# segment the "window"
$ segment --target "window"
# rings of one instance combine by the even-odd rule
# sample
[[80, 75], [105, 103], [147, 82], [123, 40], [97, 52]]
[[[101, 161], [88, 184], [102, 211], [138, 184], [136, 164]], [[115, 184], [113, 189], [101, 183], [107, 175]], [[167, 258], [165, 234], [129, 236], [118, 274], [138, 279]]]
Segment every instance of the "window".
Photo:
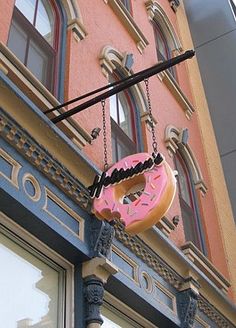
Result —
[[[136, 142], [135, 120], [134, 115], [134, 104], [132, 100], [132, 97], [129, 91], [124, 91], [111, 97], [110, 98], [110, 113], [111, 119], [112, 141], [112, 156], [113, 162], [117, 162], [122, 158], [134, 153], [137, 151]], [[110, 78], [110, 84], [118, 80], [117, 76], [113, 74]]]
[[73, 276], [74, 274], [73, 265], [17, 224], [10, 218], [0, 211], [0, 261], [1, 265], [0, 276], [0, 307], [1, 327], [8, 328], [68, 328], [73, 326]]
[[0, 287], [1, 291], [0, 300], [0, 315], [2, 325], [6, 328], [32, 328], [48, 327], [53, 328], [64, 327], [64, 316], [65, 280], [65, 273], [63, 269], [48, 258], [40, 253], [4, 228], [1, 228], [0, 235], [0, 260], [2, 264], [0, 272]]
[[109, 304], [105, 302], [102, 308], [101, 307], [102, 318], [104, 322], [103, 323], [102, 327], [105, 328], [142, 328], [144, 327], [138, 324], [138, 323], [134, 321], [126, 315], [121, 312]]
[[59, 46], [58, 42], [60, 34], [60, 29], [59, 12], [57, 7], [53, 1], [41, 0], [16, 0], [8, 41], [8, 46], [12, 51], [46, 88], [55, 94], [55, 90], [57, 78], [56, 74], [57, 70], [58, 52]]
[[124, 327], [129, 328], [134, 328], [137, 327], [133, 325], [128, 322], [125, 318], [125, 316], [118, 315], [118, 314], [113, 312], [107, 308], [103, 306], [102, 311], [102, 317], [104, 321], [102, 326], [105, 328], [120, 328]]
[[[162, 29], [158, 23], [154, 22], [154, 32], [156, 44], [156, 49], [158, 61], [164, 61], [169, 59], [172, 57], [171, 54], [171, 50], [168, 43], [167, 39]], [[172, 67], [168, 69], [169, 73], [171, 73], [172, 76], [175, 77], [175, 74], [174, 67]]]
[[177, 177], [178, 184], [179, 198], [184, 229], [186, 241], [190, 241], [201, 250], [201, 251], [205, 253], [204, 247], [203, 236], [201, 229], [199, 218], [198, 210], [197, 201], [191, 176], [191, 174], [186, 164], [178, 152], [175, 158], [175, 162], [178, 173], [178, 179]]

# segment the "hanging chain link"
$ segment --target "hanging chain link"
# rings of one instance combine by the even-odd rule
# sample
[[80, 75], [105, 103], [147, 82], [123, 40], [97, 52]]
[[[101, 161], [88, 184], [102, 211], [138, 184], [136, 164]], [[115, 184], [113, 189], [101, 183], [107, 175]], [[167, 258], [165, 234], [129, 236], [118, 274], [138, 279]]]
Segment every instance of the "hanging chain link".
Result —
[[150, 97], [149, 86], [149, 80], [147, 79], [144, 80], [145, 83], [146, 91], [148, 106], [149, 115], [151, 123], [152, 139], [152, 145], [154, 153], [155, 154], [159, 153], [158, 152], [157, 148], [157, 144], [155, 132], [154, 121], [152, 113], [152, 109]]
[[105, 100], [102, 100], [101, 103], [102, 107], [102, 111], [103, 127], [103, 135], [104, 151], [104, 171], [107, 171], [108, 167], [107, 149], [107, 139], [106, 128], [106, 124], [105, 107]]

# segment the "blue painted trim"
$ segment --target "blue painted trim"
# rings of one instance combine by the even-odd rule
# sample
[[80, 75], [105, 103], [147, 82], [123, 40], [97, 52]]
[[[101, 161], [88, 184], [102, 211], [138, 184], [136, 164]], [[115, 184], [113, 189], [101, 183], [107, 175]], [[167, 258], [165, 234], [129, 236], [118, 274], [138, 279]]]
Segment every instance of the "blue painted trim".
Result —
[[75, 267], [74, 278], [74, 301], [75, 311], [74, 309], [75, 317], [74, 328], [84, 328], [86, 327], [85, 322], [85, 311], [84, 294], [83, 285], [82, 272], [82, 268], [80, 264]]
[[29, 107], [40, 120], [61, 139], [66, 143], [68, 147], [70, 147], [73, 152], [82, 159], [85, 163], [89, 167], [93, 170], [95, 175], [97, 174], [101, 174], [101, 172], [98, 168], [89, 158], [81, 151], [74, 144], [55, 124], [51, 122], [49, 118], [24, 94], [5, 74], [1, 71], [0, 72], [0, 81], [2, 81], [16, 96], [18, 98], [27, 106]]
[[231, 309], [232, 311], [236, 311], [236, 305], [231, 302], [225, 293], [215, 286], [215, 285], [198, 267], [189, 259], [185, 256], [181, 250], [174, 245], [172, 241], [161, 232], [157, 227], [154, 226], [150, 229], [154, 230], [160, 240], [165, 243], [166, 253], [168, 254], [172, 252], [176, 256], [178, 260], [185, 264], [197, 273], [203, 280], [207, 282], [218, 296], [218, 297], [222, 298]]
[[[3, 212], [15, 222], [21, 226], [26, 230], [58, 253], [72, 263], [76, 264], [90, 259], [89, 254], [86, 254], [79, 249], [73, 242], [71, 237], [67, 235], [68, 238], [64, 238], [66, 237], [65, 231], [61, 234], [60, 234], [36, 216], [31, 209], [26, 207], [18, 202], [2, 189], [0, 189], [0, 207], [2, 212]], [[85, 250], [85, 247], [82, 248]]]
[[106, 290], [125, 304], [138, 313], [143, 317], [151, 322], [157, 326], [163, 328], [175, 328], [180, 327], [180, 322], [177, 315], [168, 315], [166, 306], [159, 304], [158, 308], [154, 306], [150, 298], [149, 303], [146, 297], [142, 297], [135, 292], [135, 288], [130, 284], [128, 280], [122, 279], [123, 278], [120, 273], [119, 273], [114, 276], [111, 276], [105, 286]]

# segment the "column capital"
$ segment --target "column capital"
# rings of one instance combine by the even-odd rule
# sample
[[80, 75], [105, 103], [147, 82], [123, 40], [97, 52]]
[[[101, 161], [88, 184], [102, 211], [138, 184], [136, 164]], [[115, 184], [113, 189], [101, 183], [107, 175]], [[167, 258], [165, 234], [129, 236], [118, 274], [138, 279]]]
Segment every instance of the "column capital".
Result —
[[110, 261], [106, 258], [102, 257], [95, 257], [90, 260], [83, 263], [82, 266], [82, 278], [86, 278], [90, 276], [94, 276], [99, 279], [104, 283], [106, 283], [110, 275], [112, 275], [118, 272], [118, 268]]

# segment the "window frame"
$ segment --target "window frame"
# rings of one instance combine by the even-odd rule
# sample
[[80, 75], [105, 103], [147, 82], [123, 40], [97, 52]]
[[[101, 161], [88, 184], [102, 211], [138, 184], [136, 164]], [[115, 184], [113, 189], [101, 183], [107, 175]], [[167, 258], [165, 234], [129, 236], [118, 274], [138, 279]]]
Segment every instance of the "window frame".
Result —
[[142, 315], [131, 308], [126, 304], [106, 290], [105, 289], [104, 296], [104, 301], [102, 307], [104, 307], [118, 315], [122, 318], [124, 318], [128, 319], [127, 321], [131, 324], [135, 324], [135, 328], [157, 328], [157, 326], [152, 323]]
[[[153, 26], [155, 41], [155, 45], [158, 62], [166, 60], [171, 59], [171, 49], [168, 42], [168, 39], [165, 34], [159, 23], [154, 20], [153, 22]], [[159, 49], [158, 40], [158, 38], [161, 38], [165, 48], [165, 53], [166, 57], [165, 58]], [[177, 77], [176, 70], [175, 66], [173, 66], [168, 69], [168, 71], [177, 81]]]
[[[70, 328], [74, 326], [73, 318], [74, 298], [74, 266], [60, 255], [46, 245], [28, 232], [23, 228], [13, 221], [6, 215], [0, 211], [0, 232], [9, 238], [30, 253], [53, 268], [57, 269], [61, 269], [61, 273], [59, 275], [60, 279], [63, 279], [63, 286], [59, 285], [59, 289], [63, 288], [63, 296], [58, 301], [58, 313], [61, 318], [59, 322], [58, 328]], [[64, 310], [60, 312], [60, 308]]]
[[[27, 18], [15, 5], [13, 12], [11, 25], [9, 31], [7, 45], [11, 51], [9, 44], [11, 28], [12, 24], [17, 24], [21, 30], [26, 34], [26, 47], [24, 55], [24, 62], [19, 59], [31, 72], [53, 95], [57, 97], [59, 92], [59, 75], [59, 71], [58, 67], [61, 56], [61, 49], [62, 28], [62, 24], [60, 10], [58, 6], [54, 0], [48, 0], [54, 15], [53, 42], [51, 45], [37, 29], [35, 25], [37, 13], [34, 13], [34, 20], [32, 24]], [[39, 79], [37, 77], [31, 69], [27, 65], [29, 49], [30, 49], [30, 42], [33, 42], [45, 56], [47, 60], [47, 67], [46, 72], [45, 83]], [[19, 57], [16, 55], [17, 59]]]
[[[128, 148], [131, 150], [130, 155], [135, 153], [138, 149], [137, 136], [137, 128], [135, 108], [135, 103], [133, 99], [133, 97], [130, 91], [131, 90], [124, 90], [122, 92], [128, 105], [129, 114], [132, 139], [130, 137], [112, 117], [110, 114], [111, 130], [111, 134], [112, 140], [116, 140], [116, 148], [114, 153], [113, 152], [114, 150], [112, 145], [112, 162], [114, 163], [122, 159], [122, 156], [120, 159], [119, 155], [117, 139], [121, 141], [122, 144], [127, 145], [128, 143]], [[113, 82], [121, 79], [122, 75], [118, 73], [117, 72], [113, 72], [110, 76], [110, 82], [113, 81]], [[115, 95], [114, 94], [116, 101], [116, 112], [118, 118], [119, 116], [119, 100], [118, 98], [120, 93]], [[115, 153], [115, 158], [113, 158], [113, 153], [114, 155]]]
[[[177, 181], [179, 201], [180, 203], [181, 213], [185, 235], [186, 241], [192, 242], [203, 254], [207, 254], [205, 243], [204, 234], [202, 227], [200, 215], [198, 205], [198, 201], [194, 186], [193, 177], [192, 179], [191, 171], [183, 157], [179, 151], [177, 151], [174, 157], [174, 162], [176, 170], [178, 170], [177, 160], [181, 166], [184, 173], [187, 184], [189, 198], [190, 200], [191, 206], [184, 200], [181, 194], [180, 182], [177, 175]], [[184, 214], [187, 214], [188, 218], [191, 218], [190, 227], [191, 225], [191, 231], [188, 231], [189, 227], [186, 223], [186, 218]], [[190, 238], [192, 234], [193, 238]]]

